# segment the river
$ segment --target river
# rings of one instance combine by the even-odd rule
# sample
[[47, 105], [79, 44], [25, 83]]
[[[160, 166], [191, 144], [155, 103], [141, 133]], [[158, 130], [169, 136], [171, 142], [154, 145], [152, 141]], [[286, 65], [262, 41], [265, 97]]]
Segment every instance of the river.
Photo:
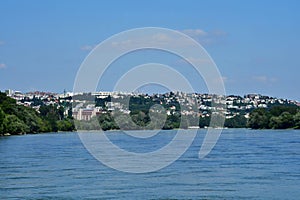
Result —
[[[197, 157], [206, 130], [199, 130], [197, 135], [192, 144], [184, 154], [176, 161], [163, 169], [149, 173], [134, 174], [118, 171], [105, 166], [90, 154], [83, 145], [77, 133], [53, 133], [30, 135], [0, 137], [0, 199], [299, 199], [300, 195], [300, 130], [262, 130], [228, 129], [223, 132], [212, 152], [202, 160]], [[165, 145], [175, 136], [176, 130], [162, 131], [157, 135], [147, 139], [142, 138], [131, 140], [129, 136], [117, 131], [106, 132], [109, 138], [124, 149], [129, 148], [134, 149], [138, 152], [152, 151]]]

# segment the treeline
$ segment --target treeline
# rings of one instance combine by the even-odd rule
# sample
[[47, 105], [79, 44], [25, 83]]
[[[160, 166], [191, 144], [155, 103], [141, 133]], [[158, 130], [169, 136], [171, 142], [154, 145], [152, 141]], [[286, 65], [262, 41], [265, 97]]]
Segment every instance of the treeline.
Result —
[[[230, 118], [225, 120], [224, 127], [233, 128], [240, 128], [263, 129], [300, 129], [300, 108], [295, 105], [278, 105], [268, 108], [259, 108], [255, 109], [250, 112], [249, 118], [247, 118], [242, 114], [234, 116], [236, 117]], [[204, 118], [200, 118], [199, 122], [199, 126], [202, 127], [209, 126], [210, 117], [206, 117]]]
[[250, 117], [247, 124], [248, 127], [254, 129], [300, 129], [300, 110], [298, 106], [275, 106], [268, 109], [264, 109], [260, 108], [255, 110], [251, 112]]
[[[247, 127], [247, 123], [248, 119], [243, 115], [240, 114], [228, 119], [225, 119], [224, 126], [224, 127], [231, 128], [245, 128]], [[211, 118], [209, 117], [201, 117], [199, 120], [199, 127], [202, 128], [210, 126], [210, 122]]]
[[81, 121], [75, 120], [76, 128], [79, 130], [99, 130], [101, 127], [101, 130], [148, 130], [161, 129], [166, 130], [182, 128], [182, 129], [186, 129], [190, 126], [194, 126], [198, 125], [197, 117], [187, 116], [180, 116], [180, 114], [171, 115], [167, 116], [161, 113], [152, 113], [150, 114], [147, 112], [140, 111], [129, 114], [114, 113], [110, 112], [104, 113], [97, 117], [92, 118], [90, 121]]
[[175, 114], [175, 115], [166, 116], [165, 114], [159, 113], [153, 113], [149, 114], [148, 112], [140, 111], [128, 114], [114, 113], [110, 112], [104, 113], [97, 117], [92, 118], [90, 121], [81, 121], [75, 120], [76, 128], [79, 130], [96, 130], [101, 128], [103, 130], [116, 130], [120, 129], [123, 130], [148, 130], [161, 129], [165, 130], [182, 128], [185, 129], [189, 127], [189, 126], [193, 126], [197, 125], [197, 117], [192, 117], [186, 118], [189, 116], [182, 116], [182, 120], [180, 115]]
[[[169, 129], [186, 128], [197, 125], [201, 128], [208, 127], [210, 126], [210, 117], [199, 117], [201, 118], [193, 117], [183, 116], [178, 113], [166, 116], [158, 113], [151, 113], [147, 111], [135, 111], [128, 114], [115, 114], [108, 112], [94, 118], [90, 121], [76, 121], [76, 128], [83, 130], [94, 130], [98, 129], [107, 130], [113, 130], [120, 129], [124, 130], [153, 129]], [[237, 115], [233, 118], [225, 119], [224, 127], [233, 128], [269, 129], [300, 129], [300, 110], [298, 106], [275, 106], [268, 109], [260, 108], [253, 110], [247, 119], [243, 114]]]
[[73, 131], [75, 128], [73, 121], [70, 117], [65, 117], [63, 108], [56, 105], [48, 105], [50, 106], [43, 105], [39, 107], [39, 112], [32, 108], [21, 105], [17, 105], [16, 100], [9, 97], [4, 93], [0, 92], [0, 135], [7, 134], [7, 133], [12, 134], [38, 133], [44, 132]]
[[[110, 112], [104, 113], [97, 117], [92, 118], [90, 121], [75, 121], [76, 126], [78, 130], [96, 130], [101, 128], [103, 130], [116, 130], [120, 129], [125, 130], [137, 130], [141, 129], [146, 130], [161, 129], [166, 130], [182, 128], [182, 129], [186, 129], [192, 126], [198, 126], [202, 128], [210, 126], [210, 117], [201, 117], [181, 115], [180, 113], [176, 113], [167, 116], [161, 113], [151, 113], [143, 111], [136, 111], [129, 114], [114, 113]], [[230, 128], [247, 128], [247, 119], [243, 116], [238, 115], [235, 117], [230, 119], [226, 119], [224, 126]]]
[[[12, 134], [37, 133], [46, 132], [69, 131], [75, 130], [75, 124], [77, 129], [82, 130], [113, 130], [119, 129], [126, 130], [149, 129], [147, 130], [158, 129], [170, 129], [187, 128], [191, 126], [198, 126], [202, 128], [210, 126], [210, 117], [201, 117], [181, 115], [179, 102], [168, 102], [175, 107], [173, 114], [169, 115], [156, 109], [154, 105], [158, 104], [166, 108], [165, 102], [162, 102], [156, 99], [154, 100], [143, 97], [134, 97], [130, 99], [129, 107], [130, 115], [115, 111], [113, 112], [107, 111], [93, 118], [89, 121], [81, 121], [73, 120], [71, 111], [66, 117], [64, 107], [70, 107], [70, 105], [59, 104], [51, 105], [46, 105], [37, 99], [35, 103], [40, 106], [38, 111], [32, 108], [16, 104], [16, 100], [6, 96], [6, 94], [0, 92], [0, 136], [7, 133]], [[300, 129], [300, 110], [298, 106], [294, 105], [283, 105], [281, 106], [275, 106], [268, 108], [261, 108], [255, 109], [250, 113], [249, 118], [245, 117], [246, 112], [237, 114], [232, 118], [226, 119], [224, 126], [230, 128], [274, 129]], [[104, 107], [106, 101], [111, 99], [101, 99], [96, 103]]]

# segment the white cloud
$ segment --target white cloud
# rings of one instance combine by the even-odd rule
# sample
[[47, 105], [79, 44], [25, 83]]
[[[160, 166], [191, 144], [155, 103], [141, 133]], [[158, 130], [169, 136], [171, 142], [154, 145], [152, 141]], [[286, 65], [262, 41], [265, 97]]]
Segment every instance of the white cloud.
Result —
[[209, 45], [217, 43], [225, 37], [227, 36], [227, 33], [221, 30], [205, 31], [201, 29], [188, 29], [180, 31], [186, 34], [194, 39], [200, 43], [200, 44], [205, 45]]
[[224, 82], [228, 82], [229, 80], [229, 78], [225, 76], [222, 76], [223, 83]]
[[137, 41], [133, 41], [129, 39], [127, 40], [126, 40], [118, 42], [112, 42], [112, 47], [121, 47], [119, 46], [125, 47], [137, 45]]
[[200, 29], [187, 29], [180, 31], [192, 37], [197, 37], [201, 36], [199, 37], [207, 36], [208, 34], [208, 33]]
[[[108, 45], [107, 48], [125, 49], [129, 48], [133, 49], [138, 48], [145, 46], [163, 46], [166, 48], [170, 48], [177, 47], [185, 48], [189, 47], [194, 44], [190, 40], [175, 33], [171, 33], [167, 31], [163, 31], [159, 32], [142, 32], [135, 38], [126, 38], [124, 35], [122, 39], [117, 39], [110, 43], [110, 48]], [[226, 34], [225, 32], [220, 30], [216, 31], [207, 32], [201, 29], [186, 29], [181, 31], [183, 33], [188, 35], [198, 42], [203, 45], [208, 45], [218, 43]], [[89, 51], [93, 49], [96, 45], [85, 45], [80, 48], [84, 51]]]
[[273, 83], [277, 81], [277, 78], [265, 76], [266, 75], [263, 75], [259, 76], [253, 76], [252, 79], [258, 82], [265, 83]]
[[189, 41], [185, 38], [183, 38], [180, 36], [172, 34], [170, 35], [163, 33], [152, 34], [145, 33], [145, 35], [144, 36], [140, 36], [134, 39], [126, 39], [122, 40], [114, 41], [111, 43], [111, 47], [120, 49], [125, 48], [125, 49], [130, 48], [134, 49], [146, 46], [162, 46], [162, 44], [165, 48], [180, 47], [188, 47], [191, 45], [191, 41]]
[[6, 64], [2, 63], [0, 63], [0, 69], [3, 69], [7, 67]]
[[259, 82], [265, 82], [269, 79], [265, 76], [254, 76], [253, 79]]
[[186, 63], [188, 61], [192, 63], [200, 64], [204, 64], [211, 63], [211, 60], [203, 58], [199, 58], [189, 57], [185, 59], [179, 59], [179, 63], [178, 61], [179, 64], [184, 63]]
[[211, 31], [211, 34], [215, 36], [227, 36], [227, 33], [225, 31], [219, 30], [215, 30]]
[[94, 45], [85, 45], [80, 48], [80, 49], [84, 51], [90, 51], [96, 46]]
[[155, 41], [160, 42], [170, 42], [171, 40], [171, 39], [168, 35], [160, 33], [158, 34], [153, 35], [152, 39]]

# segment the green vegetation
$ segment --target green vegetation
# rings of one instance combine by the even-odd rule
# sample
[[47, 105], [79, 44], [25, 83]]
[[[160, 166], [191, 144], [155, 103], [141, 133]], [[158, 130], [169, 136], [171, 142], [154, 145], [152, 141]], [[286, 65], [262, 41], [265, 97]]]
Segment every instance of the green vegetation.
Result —
[[93, 117], [90, 121], [81, 121], [75, 120], [75, 123], [78, 130], [99, 130], [100, 128], [105, 131], [108, 130], [119, 130], [117, 129], [126, 130], [148, 130], [161, 129], [166, 130], [182, 128], [186, 130], [189, 126], [193, 126], [197, 125], [197, 117], [186, 116], [182, 116], [176, 113], [177, 114], [167, 116], [162, 113], [145, 113], [142, 111], [137, 112], [139, 113], [134, 112], [131, 114], [118, 113], [114, 113], [110, 112], [104, 113], [97, 117]]
[[[224, 127], [233, 128], [245, 128], [247, 124], [247, 117], [246, 119], [244, 115], [237, 115], [233, 117], [228, 119], [226, 119], [225, 118]], [[207, 127], [210, 125], [210, 117], [201, 117], [199, 120], [199, 126], [200, 128]]]
[[[243, 115], [237, 115], [232, 118], [226, 119], [225, 122], [224, 127], [233, 128], [241, 128], [264, 129], [300, 129], [300, 110], [298, 106], [274, 106], [268, 109], [262, 108], [256, 109], [251, 112], [248, 119]], [[117, 118], [119, 123], [121, 123], [121, 129], [150, 129], [159, 128], [166, 129], [187, 128], [194, 125], [194, 119], [187, 120], [187, 116], [181, 116], [178, 112], [171, 115], [168, 115], [166, 119], [162, 119], [165, 123], [162, 125], [158, 123], [162, 120], [156, 120], [153, 124], [151, 120], [159, 119], [161, 118], [157, 117], [150, 118], [148, 112], [141, 111], [137, 112], [135, 111], [128, 115], [124, 114]], [[116, 117], [115, 119], [110, 113], [106, 113], [94, 119], [95, 124], [99, 125], [104, 130], [120, 129], [115, 121]], [[199, 117], [199, 127], [201, 128], [208, 127], [210, 122], [210, 117]], [[193, 123], [188, 125], [188, 122]], [[97, 119], [99, 123], [97, 124]]]
[[64, 108], [57, 105], [50, 105], [48, 106], [44, 105], [40, 107], [39, 112], [32, 108], [19, 105], [17, 105], [16, 100], [6, 96], [6, 94], [0, 92], [0, 135], [8, 133], [11, 134], [37, 133], [44, 132], [71, 131], [75, 129], [72, 119], [64, 117]]
[[250, 117], [247, 124], [248, 127], [254, 129], [300, 129], [300, 111], [299, 107], [295, 106], [275, 106], [268, 109], [263, 109], [261, 108], [254, 110], [250, 113]]
[[[180, 105], [176, 99], [172, 98], [167, 102], [157, 96], [151, 98], [147, 96], [136, 96], [129, 99], [124, 98], [122, 104], [127, 104], [124, 102], [129, 101], [129, 105], [125, 109], [130, 110], [130, 114], [126, 114], [118, 110], [108, 110], [107, 103], [113, 99], [109, 96], [103, 99], [94, 99], [89, 93], [85, 97], [90, 97], [90, 100], [96, 100], [96, 105], [100, 106], [104, 109], [101, 114], [94, 117], [89, 121], [83, 121], [73, 120], [72, 116], [71, 103], [64, 101], [58, 103], [46, 104], [38, 98], [34, 98], [33, 105], [36, 109], [17, 104], [16, 100], [13, 99], [0, 92], [0, 136], [7, 133], [12, 134], [37, 133], [46, 132], [69, 131], [75, 130], [75, 123], [78, 130], [111, 130], [121, 129], [123, 130], [142, 129], [148, 130], [157, 129], [168, 129], [187, 128], [191, 126], [198, 126], [201, 128], [210, 126], [210, 111], [202, 111], [202, 116], [192, 115], [182, 115], [180, 111]], [[274, 129], [300, 129], [300, 110], [298, 106], [294, 105], [278, 105], [276, 104], [267, 108], [261, 108], [253, 109], [250, 113], [249, 118], [244, 117], [247, 113], [245, 111], [237, 112], [230, 118], [226, 119], [224, 126], [230, 128]], [[70, 110], [65, 113], [65, 108]], [[168, 115], [165, 114], [169, 111]]]

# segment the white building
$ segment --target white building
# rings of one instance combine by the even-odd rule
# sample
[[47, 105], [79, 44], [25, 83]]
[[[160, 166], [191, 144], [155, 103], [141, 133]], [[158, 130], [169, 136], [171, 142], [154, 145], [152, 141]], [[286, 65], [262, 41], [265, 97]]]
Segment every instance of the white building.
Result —
[[87, 108], [81, 109], [83, 108], [78, 109], [74, 108], [76, 109], [73, 109], [72, 115], [74, 118], [74, 119], [78, 120], [82, 120], [87, 121], [91, 120], [91, 118], [96, 116], [100, 114], [101, 113], [100, 108]]

